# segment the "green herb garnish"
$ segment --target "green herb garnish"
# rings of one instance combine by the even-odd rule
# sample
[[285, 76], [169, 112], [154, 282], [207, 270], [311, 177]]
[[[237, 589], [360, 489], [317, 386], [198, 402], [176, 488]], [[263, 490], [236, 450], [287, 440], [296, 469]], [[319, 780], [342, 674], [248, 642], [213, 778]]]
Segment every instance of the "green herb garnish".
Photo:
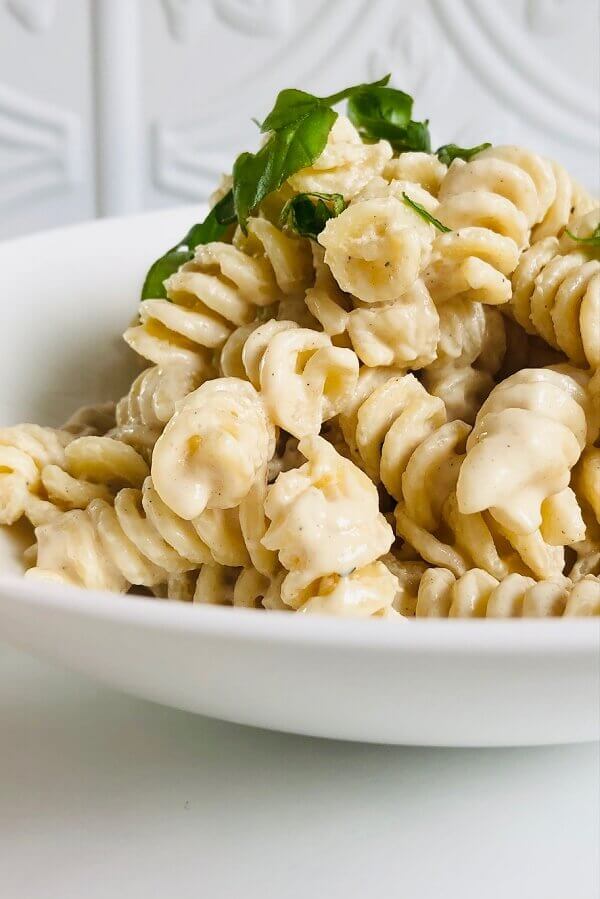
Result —
[[181, 265], [193, 258], [196, 246], [218, 240], [223, 236], [229, 224], [235, 220], [232, 191], [230, 190], [213, 208], [208, 214], [203, 222], [193, 225], [183, 239], [153, 263], [147, 274], [142, 288], [141, 299], [160, 298], [166, 298], [164, 282], [168, 277], [178, 270]]
[[449, 166], [453, 160], [459, 158], [466, 161], [471, 160], [475, 155], [492, 146], [490, 142], [485, 142], [477, 146], [469, 148], [462, 148], [455, 144], [449, 144], [439, 147], [436, 154], [441, 162]]
[[440, 231], [444, 233], [450, 232], [451, 229], [446, 226], [433, 216], [420, 204], [412, 199], [403, 191], [402, 198], [404, 203], [413, 209], [425, 220], [436, 227]]
[[565, 228], [565, 233], [572, 239], [584, 245], [598, 247], [600, 246], [600, 222], [591, 234], [585, 237], [574, 235], [569, 229]]
[[348, 116], [364, 139], [373, 141], [381, 139], [388, 140], [397, 152], [414, 151], [430, 152], [431, 147], [428, 126], [428, 121], [416, 122], [411, 120], [413, 99], [410, 95], [390, 87], [377, 85], [369, 85], [355, 92], [350, 98], [348, 104]]
[[267, 195], [277, 190], [291, 176], [302, 169], [310, 166], [322, 153], [337, 115], [332, 107], [343, 99], [348, 99], [356, 93], [385, 85], [390, 80], [388, 75], [372, 85], [362, 84], [347, 88], [327, 97], [321, 98], [297, 89], [285, 89], [278, 94], [274, 107], [261, 124], [261, 133], [271, 133], [266, 143], [257, 153], [244, 152], [236, 159], [233, 169], [233, 190], [235, 210], [239, 224], [245, 232], [248, 217]]
[[317, 239], [329, 219], [336, 217], [347, 207], [342, 194], [314, 193], [298, 194], [288, 201], [282, 209], [280, 219], [280, 227], [285, 227], [295, 232], [301, 236]]
[[[266, 142], [256, 153], [244, 152], [237, 157], [233, 167], [233, 187], [211, 211], [203, 222], [193, 226], [185, 237], [152, 265], [143, 284], [142, 299], [166, 297], [163, 282], [185, 262], [192, 258], [196, 246], [222, 238], [228, 226], [237, 221], [246, 234], [248, 218], [268, 195], [278, 190], [287, 179], [302, 169], [311, 166], [324, 150], [332, 127], [338, 115], [333, 107], [344, 99], [348, 100], [348, 114], [364, 140], [371, 141], [387, 138], [397, 151], [416, 150], [430, 151], [428, 123], [411, 121], [413, 99], [404, 92], [388, 87], [390, 74], [376, 82], [352, 86], [326, 97], [319, 97], [298, 89], [285, 89], [278, 94], [273, 108], [260, 125], [261, 132], [268, 135]], [[303, 235], [316, 237], [328, 219], [342, 211], [343, 199], [337, 195], [302, 194], [285, 205], [285, 225]]]

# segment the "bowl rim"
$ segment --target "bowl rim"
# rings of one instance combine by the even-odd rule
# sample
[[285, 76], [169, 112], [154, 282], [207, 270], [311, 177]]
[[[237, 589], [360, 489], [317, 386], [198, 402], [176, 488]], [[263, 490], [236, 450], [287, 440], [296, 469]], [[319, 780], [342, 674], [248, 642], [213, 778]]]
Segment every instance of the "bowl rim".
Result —
[[[123, 223], [129, 224], [133, 221], [150, 221], [154, 219], [168, 218], [172, 215], [175, 219], [178, 215], [190, 214], [197, 218], [205, 215], [209, 205], [205, 202], [172, 205], [162, 208], [95, 218], [89, 218], [76, 222], [38, 229], [27, 233], [0, 240], [0, 251], [18, 250], [22, 248], [30, 249], [29, 244], [34, 241], [50, 238], [58, 239], [69, 236], [76, 231], [95, 230], [102, 231]], [[165, 247], [168, 241], [168, 236], [165, 240]]]
[[508, 654], [595, 655], [600, 661], [600, 618], [496, 619], [351, 619], [322, 615], [301, 615], [280, 611], [267, 611], [173, 601], [145, 596], [125, 595], [52, 583], [45, 584], [12, 575], [0, 575], [0, 623], [5, 609], [10, 613], [11, 605], [20, 603], [30, 607], [43, 607], [79, 617], [140, 627], [145, 630], [161, 630], [213, 637], [218, 639], [326, 646], [337, 650], [394, 651], [416, 654], [429, 653], [481, 657], [488, 654]]

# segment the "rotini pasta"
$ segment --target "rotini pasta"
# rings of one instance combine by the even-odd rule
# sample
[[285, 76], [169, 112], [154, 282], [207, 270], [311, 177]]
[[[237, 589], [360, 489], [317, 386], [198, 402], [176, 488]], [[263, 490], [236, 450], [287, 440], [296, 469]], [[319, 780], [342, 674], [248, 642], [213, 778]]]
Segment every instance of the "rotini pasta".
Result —
[[[597, 369], [600, 365], [600, 260], [591, 258], [589, 254], [578, 249], [561, 256], [558, 240], [548, 237], [534, 245], [524, 253], [513, 276], [513, 295], [510, 306], [514, 318], [530, 333], [538, 334], [550, 345], [564, 352], [575, 365]], [[595, 216], [597, 222], [599, 213], [596, 209]]]
[[268, 549], [278, 553], [280, 563], [289, 573], [282, 584], [282, 599], [287, 604], [299, 608], [314, 581], [331, 574], [348, 575], [355, 569], [370, 564], [388, 551], [393, 541], [393, 532], [381, 513], [376, 489], [367, 476], [350, 461], [341, 456], [321, 437], [313, 436], [300, 440], [299, 449], [308, 461], [299, 468], [281, 474], [267, 492], [265, 511], [271, 523], [261, 543]]
[[201, 385], [202, 378], [198, 370], [194, 367], [170, 364], [162, 367], [153, 366], [141, 372], [134, 381], [127, 395], [117, 403], [115, 425], [108, 435], [132, 446], [148, 458], [165, 425], [175, 413], [176, 404]]
[[356, 129], [345, 116], [338, 116], [331, 130], [327, 144], [322, 154], [310, 167], [301, 170], [289, 179], [289, 183], [295, 192], [316, 192], [341, 194], [347, 201], [358, 193], [372, 177], [381, 173], [386, 163], [392, 156], [392, 150], [388, 141], [379, 141], [373, 145], [363, 143]]
[[431, 568], [423, 575], [419, 587], [416, 609], [416, 617], [458, 617], [462, 618], [485, 617], [495, 618], [577, 616], [599, 615], [600, 611], [600, 579], [593, 577], [584, 578], [575, 585], [549, 580], [537, 582], [530, 578], [514, 573], [499, 581], [481, 569], [472, 569], [457, 579], [449, 570], [441, 568]]
[[457, 494], [460, 511], [467, 514], [489, 509], [492, 516], [510, 531], [524, 535], [533, 533], [542, 524], [542, 502], [568, 487], [571, 471], [586, 443], [585, 393], [573, 378], [548, 369], [524, 369], [503, 382], [494, 389], [479, 411], [474, 428], [467, 443], [467, 455], [461, 467], [457, 487]]
[[116, 405], [112, 402], [104, 402], [81, 407], [63, 424], [61, 430], [66, 431], [76, 436], [103, 436], [115, 426]]
[[446, 418], [444, 404], [440, 399], [430, 396], [413, 375], [399, 375], [388, 369], [362, 369], [354, 396], [340, 417], [340, 422], [345, 439], [355, 458], [373, 481], [377, 483], [381, 481], [389, 493], [397, 499], [401, 498], [401, 478], [412, 452], [431, 432], [444, 423]]
[[452, 231], [437, 237], [434, 243], [432, 262], [425, 274], [425, 281], [437, 303], [458, 296], [494, 305], [506, 303], [511, 297], [511, 286], [508, 276], [516, 269], [520, 252], [528, 245], [532, 225], [542, 221], [555, 197], [556, 183], [550, 163], [535, 154], [513, 147], [493, 147], [481, 152], [471, 161], [454, 160], [440, 188], [437, 218]]
[[228, 371], [242, 371], [260, 393], [268, 413], [274, 423], [298, 438], [319, 432], [322, 423], [335, 415], [344, 407], [356, 384], [359, 365], [357, 357], [350, 349], [333, 346], [331, 339], [325, 334], [296, 326], [295, 322], [279, 321], [273, 319], [253, 329], [245, 329], [242, 334], [235, 333], [225, 347], [225, 364]]
[[319, 237], [319, 242], [325, 249], [325, 260], [340, 288], [367, 303], [391, 302], [397, 299], [413, 285], [428, 260], [434, 235], [432, 226], [427, 223], [412, 209], [394, 196], [368, 199], [353, 203], [337, 217], [329, 220]]
[[50, 465], [54, 465], [65, 468], [65, 448], [74, 437], [71, 433], [50, 428], [44, 428], [32, 423], [0, 428], [0, 524], [11, 525], [25, 515], [36, 526], [56, 515], [56, 507], [45, 497], [41, 476], [43, 469]]
[[409, 151], [391, 159], [385, 164], [382, 175], [388, 181], [396, 180], [415, 183], [422, 187], [436, 198], [447, 171], [447, 166], [441, 162], [436, 155], [422, 152], [413, 152]]
[[[484, 145], [469, 149], [450, 144], [430, 154], [426, 122], [396, 122], [390, 89], [379, 82], [318, 99], [303, 91], [284, 91], [263, 123], [264, 139], [258, 154], [243, 153], [216, 190], [209, 215], [152, 266], [144, 282], [138, 320], [123, 335], [145, 366], [116, 405], [102, 403], [82, 408], [59, 429], [26, 424], [0, 428], [0, 525], [25, 518], [35, 527], [36, 543], [26, 552], [29, 578], [121, 593], [131, 591], [183, 603], [363, 618], [496, 618], [600, 616], [600, 295], [599, 206], [559, 165], [521, 147]], [[348, 119], [332, 111], [341, 95], [350, 96]]]
[[342, 617], [378, 617], [387, 616], [394, 613], [393, 603], [398, 591], [398, 583], [396, 578], [386, 565], [381, 562], [374, 562], [345, 575], [333, 574], [320, 578], [301, 593], [301, 598], [296, 598], [295, 603], [300, 601], [301, 605], [294, 605], [296, 611], [308, 614], [327, 614]]
[[221, 347], [234, 328], [249, 323], [254, 317], [258, 308], [266, 307], [278, 299], [280, 293], [292, 293], [307, 285], [311, 270], [309, 249], [306, 242], [288, 237], [266, 220], [255, 218], [248, 223], [249, 237], [239, 236], [237, 242], [241, 247], [219, 242], [198, 246], [193, 260], [184, 265], [166, 281], [167, 300], [151, 299], [143, 301], [140, 308], [140, 325], [127, 329], [123, 338], [139, 354], [157, 365], [180, 364], [198, 368], [203, 373], [210, 371], [210, 351]]
[[306, 305], [327, 334], [337, 343], [344, 339], [349, 342], [361, 362], [370, 367], [383, 366], [399, 366], [418, 370], [434, 361], [439, 332], [439, 320], [437, 311], [422, 281], [418, 280], [396, 301], [375, 306], [362, 305], [341, 290], [324, 261], [324, 254], [320, 247], [315, 246], [313, 252], [315, 267], [315, 284], [306, 292]]
[[250, 490], [259, 471], [263, 469], [273, 454], [275, 445], [275, 432], [260, 396], [251, 384], [236, 378], [219, 378], [206, 383], [188, 396], [171, 419], [156, 444], [152, 459], [152, 475], [157, 491], [168, 507], [181, 517], [190, 520], [197, 517], [206, 509], [227, 509], [236, 506]]

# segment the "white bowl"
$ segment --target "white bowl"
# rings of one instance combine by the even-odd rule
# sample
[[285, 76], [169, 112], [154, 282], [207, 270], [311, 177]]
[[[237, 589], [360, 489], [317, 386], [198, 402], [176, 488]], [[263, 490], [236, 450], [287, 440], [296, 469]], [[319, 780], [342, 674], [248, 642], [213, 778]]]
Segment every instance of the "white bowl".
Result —
[[[204, 607], [76, 590], [21, 579], [16, 536], [0, 533], [0, 637], [93, 676], [124, 691], [173, 706], [234, 721], [293, 732], [374, 742], [460, 746], [493, 746], [575, 742], [597, 739], [600, 732], [600, 621], [594, 620], [438, 621], [352, 621], [216, 607]], [[0, 246], [0, 268], [3, 278], [0, 329], [2, 335], [0, 425], [25, 420], [57, 424], [80, 403], [119, 396], [131, 378], [131, 362], [118, 337], [135, 312], [141, 279], [150, 262], [185, 232], [198, 211], [179, 209], [154, 214], [86, 224], [21, 239]]]

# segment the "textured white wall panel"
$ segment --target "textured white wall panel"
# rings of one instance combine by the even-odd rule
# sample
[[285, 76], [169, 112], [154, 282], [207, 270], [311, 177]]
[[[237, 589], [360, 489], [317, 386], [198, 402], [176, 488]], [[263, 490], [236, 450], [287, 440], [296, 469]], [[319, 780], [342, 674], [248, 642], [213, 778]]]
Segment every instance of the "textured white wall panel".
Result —
[[429, 117], [434, 143], [520, 142], [563, 161], [577, 177], [598, 191], [600, 45], [598, 0], [257, 0], [4, 0], [0, 0], [0, 235], [84, 217], [173, 204], [183, 199], [205, 200], [221, 170], [228, 168], [237, 152], [257, 146], [257, 130], [250, 117], [264, 115], [279, 87], [295, 85], [326, 94], [341, 86], [392, 71], [394, 83], [416, 96], [415, 117]]
[[92, 84], [89, 3], [84, 0], [0, 0], [0, 238], [94, 216], [92, 116]]

